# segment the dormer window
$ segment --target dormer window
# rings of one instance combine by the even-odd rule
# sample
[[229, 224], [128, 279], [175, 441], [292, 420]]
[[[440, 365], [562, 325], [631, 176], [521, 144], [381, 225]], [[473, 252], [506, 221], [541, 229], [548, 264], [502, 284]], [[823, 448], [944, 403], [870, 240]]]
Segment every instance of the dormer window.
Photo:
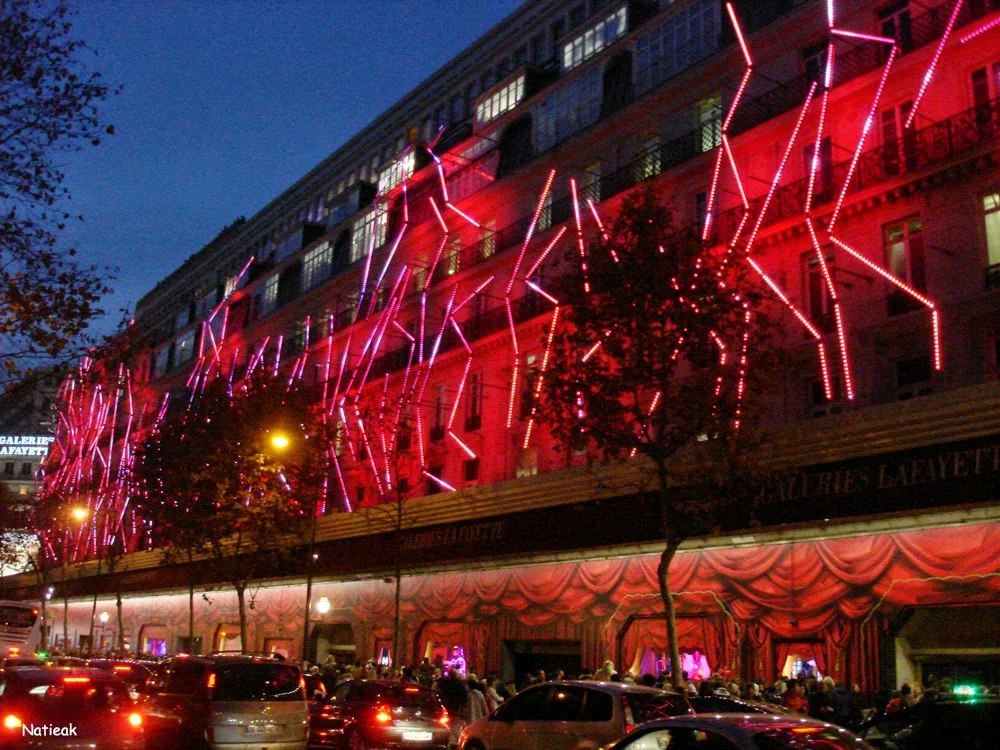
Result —
[[562, 67], [564, 72], [574, 68], [592, 57], [627, 33], [628, 21], [627, 7], [623, 6], [589, 29], [563, 44], [562, 49]]

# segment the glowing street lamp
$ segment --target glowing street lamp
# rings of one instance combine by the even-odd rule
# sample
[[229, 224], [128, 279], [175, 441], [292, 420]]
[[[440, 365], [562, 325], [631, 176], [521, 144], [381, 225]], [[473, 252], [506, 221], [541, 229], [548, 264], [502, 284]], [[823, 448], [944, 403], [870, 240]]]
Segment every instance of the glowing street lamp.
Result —
[[70, 514], [73, 520], [78, 522], [82, 522], [86, 520], [89, 514], [88, 509], [82, 506], [76, 506], [71, 509]]
[[271, 436], [270, 441], [273, 448], [280, 450], [284, 450], [289, 446], [290, 442], [289, 438], [284, 433], [276, 432]]
[[331, 603], [328, 597], [324, 596], [320, 597], [316, 604], [316, 608], [317, 612], [321, 615], [325, 615], [330, 612], [331, 607]]
[[107, 624], [110, 618], [110, 614], [106, 611], [102, 611], [99, 616], [99, 619], [102, 624]]

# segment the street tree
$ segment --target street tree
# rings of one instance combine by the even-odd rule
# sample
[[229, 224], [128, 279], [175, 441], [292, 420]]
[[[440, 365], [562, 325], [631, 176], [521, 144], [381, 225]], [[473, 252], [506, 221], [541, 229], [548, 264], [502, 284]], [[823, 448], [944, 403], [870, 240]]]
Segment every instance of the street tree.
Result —
[[86, 342], [81, 336], [91, 320], [102, 312], [96, 306], [107, 289], [112, 270], [79, 262], [75, 250], [61, 245], [59, 236], [69, 222], [83, 218], [72, 214], [67, 204], [70, 197], [59, 162], [65, 153], [95, 146], [115, 130], [100, 117], [99, 106], [117, 90], [88, 68], [92, 51], [73, 34], [70, 11], [65, 3], [40, 0], [0, 0], [0, 232], [0, 381], [13, 381], [36, 365], [75, 359]]
[[[298, 466], [312, 447], [310, 441], [316, 434], [305, 393], [288, 389], [286, 380], [261, 374], [231, 394], [225, 378], [217, 378], [191, 400], [176, 404], [137, 451], [134, 474], [136, 500], [140, 515], [151, 522], [153, 543], [163, 548], [177, 548], [190, 563], [202, 555], [210, 561], [218, 575], [232, 586], [237, 595], [243, 652], [248, 651], [247, 594], [257, 582], [286, 562], [293, 548], [300, 543], [307, 512], [303, 498], [310, 490], [299, 480], [310, 474]], [[189, 589], [189, 633], [193, 636], [193, 581]], [[279, 434], [293, 436], [279, 449], [274, 438]]]
[[706, 252], [694, 233], [677, 230], [670, 210], [650, 188], [627, 195], [614, 222], [590, 245], [583, 270], [576, 248], [565, 259], [574, 268], [551, 287], [561, 306], [560, 323], [553, 333], [550, 365], [530, 387], [536, 388], [535, 415], [565, 450], [587, 450], [604, 463], [641, 460], [649, 467], [636, 489], [657, 493], [664, 542], [658, 572], [675, 687], [680, 685], [681, 670], [669, 566], [684, 539], [708, 532], [749, 510], [737, 488], [753, 465], [743, 444], [749, 437], [750, 358], [758, 351], [766, 328], [757, 289], [750, 283], [741, 253]]

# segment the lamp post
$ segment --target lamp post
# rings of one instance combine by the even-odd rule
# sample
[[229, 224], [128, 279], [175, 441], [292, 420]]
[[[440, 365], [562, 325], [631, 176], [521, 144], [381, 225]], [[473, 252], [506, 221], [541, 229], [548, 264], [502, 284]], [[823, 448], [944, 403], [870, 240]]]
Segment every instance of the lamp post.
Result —
[[[63, 535], [63, 547], [61, 565], [61, 577], [60, 584], [62, 588], [64, 609], [63, 610], [63, 649], [68, 650], [68, 606], [67, 565], [67, 559], [69, 547], [68, 540], [69, 529], [65, 529]], [[70, 508], [69, 516], [72, 521], [81, 524], [87, 520], [90, 514], [89, 509], [84, 506], [78, 505]]]

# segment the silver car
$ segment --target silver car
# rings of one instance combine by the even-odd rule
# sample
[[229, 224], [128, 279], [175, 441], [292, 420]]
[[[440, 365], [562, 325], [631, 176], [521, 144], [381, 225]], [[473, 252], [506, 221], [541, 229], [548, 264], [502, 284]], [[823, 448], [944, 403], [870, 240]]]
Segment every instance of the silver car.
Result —
[[227, 655], [211, 657], [180, 657], [167, 661], [147, 685], [145, 704], [147, 742], [150, 748], [209, 748], [215, 750], [306, 750], [308, 739], [308, 705], [306, 701], [304, 680], [299, 668], [291, 663], [260, 657]]
[[612, 746], [610, 750], [737, 750], [870, 750], [870, 746], [847, 730], [835, 725], [801, 717], [755, 713], [751, 714], [726, 714], [685, 716], [656, 721], [643, 725]]
[[460, 750], [595, 750], [610, 744], [644, 722], [657, 718], [692, 713], [686, 698], [678, 694], [626, 683], [583, 681], [563, 681], [536, 685], [525, 689], [504, 703], [491, 714], [470, 724], [462, 731], [459, 746]]

